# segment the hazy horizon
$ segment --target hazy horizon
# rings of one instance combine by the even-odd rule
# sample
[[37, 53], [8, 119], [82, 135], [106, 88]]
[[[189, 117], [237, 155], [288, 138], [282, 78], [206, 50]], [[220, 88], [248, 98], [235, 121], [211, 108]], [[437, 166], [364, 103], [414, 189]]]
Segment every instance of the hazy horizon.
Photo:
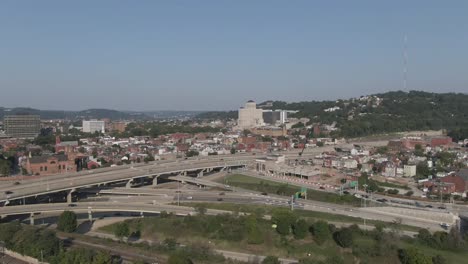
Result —
[[344, 99], [389, 91], [403, 90], [403, 64], [404, 37], [407, 36], [407, 90], [421, 90], [431, 92], [468, 92], [468, 53], [465, 49], [468, 45], [468, 23], [468, 2], [408, 1], [379, 2], [367, 0], [335, 3], [328, 1], [207, 1], [140, 1], [136, 2], [90, 1], [69, 2], [46, 0], [42, 1], [1, 1], [0, 6], [0, 31], [2, 38], [0, 45], [0, 107], [28, 107], [45, 110], [73, 111], [91, 109], [110, 109], [122, 111], [214, 111], [236, 110], [250, 99], [260, 102], [268, 100], [279, 100], [288, 102]]

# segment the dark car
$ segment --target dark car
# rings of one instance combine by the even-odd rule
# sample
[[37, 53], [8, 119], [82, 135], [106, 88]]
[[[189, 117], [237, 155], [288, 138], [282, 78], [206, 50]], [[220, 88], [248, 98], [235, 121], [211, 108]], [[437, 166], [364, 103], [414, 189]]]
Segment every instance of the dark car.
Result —
[[325, 187], [321, 186], [320, 185], [319, 189], [325, 189]]
[[226, 194], [224, 193], [226, 192], [220, 192], [219, 195], [221, 195], [221, 196]]
[[76, 207], [78, 205], [71, 203], [73, 204], [68, 204], [68, 207]]
[[218, 198], [217, 201], [223, 201], [223, 198]]
[[439, 206], [438, 209], [446, 210], [445, 209], [447, 208], [444, 206]]
[[262, 192], [261, 195], [265, 195], [265, 196], [269, 194], [265, 192]]
[[12, 194], [14, 192], [10, 191], [5, 191], [5, 194], [9, 195], [7, 194]]
[[16, 183], [15, 181], [13, 185], [19, 185], [21, 183], [17, 181]]
[[350, 192], [349, 191], [345, 191], [342, 193], [346, 194], [350, 194]]
[[433, 206], [431, 205], [427, 205], [424, 207], [429, 208], [433, 208]]

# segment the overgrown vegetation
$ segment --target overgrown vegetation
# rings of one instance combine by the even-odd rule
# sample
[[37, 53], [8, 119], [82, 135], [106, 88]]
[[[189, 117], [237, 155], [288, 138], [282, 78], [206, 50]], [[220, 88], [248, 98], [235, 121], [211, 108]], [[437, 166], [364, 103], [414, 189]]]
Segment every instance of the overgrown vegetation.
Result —
[[[286, 209], [279, 208], [272, 211], [271, 220], [263, 219], [260, 214], [243, 215], [235, 214], [229, 214], [212, 216], [208, 215], [200, 215], [181, 217], [165, 213], [161, 217], [127, 220], [131, 230], [140, 229], [144, 238], [153, 240], [158, 238], [166, 248], [175, 251], [194, 245], [204, 245], [208, 243], [216, 248], [270, 256], [262, 263], [277, 263], [278, 257], [296, 258], [301, 263], [365, 263], [400, 263], [413, 264], [426, 263], [430, 264], [449, 263], [461, 263], [468, 256], [466, 242], [455, 230], [448, 232], [438, 232], [431, 234], [426, 230], [421, 230], [417, 236], [413, 238], [402, 235], [398, 225], [391, 225], [390, 230], [384, 229], [384, 225], [378, 223], [374, 230], [362, 230], [356, 225], [340, 228], [325, 221], [311, 221], [294, 212]], [[194, 253], [170, 254], [184, 256], [185, 261], [212, 263], [201, 261], [200, 256]], [[111, 225], [102, 229], [111, 233], [116, 225]]]
[[[226, 184], [233, 186], [256, 191], [269, 194], [275, 194], [279, 195], [290, 196], [295, 194], [300, 191], [300, 187], [284, 183], [281, 183], [242, 175], [238, 174], [231, 174], [233, 175], [228, 175], [225, 179]], [[343, 204], [358, 206], [360, 205], [360, 200], [355, 197], [351, 195], [342, 195], [310, 189], [307, 189], [307, 199], [312, 200], [332, 203]]]
[[12, 222], [10, 223], [0, 224], [0, 241], [5, 242], [5, 247], [20, 254], [29, 256], [37, 259], [46, 261], [52, 264], [74, 264], [78, 263], [103, 264], [110, 264], [117, 263], [113, 257], [109, 253], [105, 252], [82, 248], [75, 248], [67, 250], [64, 247], [62, 241], [58, 239], [54, 231], [42, 228], [38, 228], [33, 226], [28, 226], [22, 225], [18, 222]]

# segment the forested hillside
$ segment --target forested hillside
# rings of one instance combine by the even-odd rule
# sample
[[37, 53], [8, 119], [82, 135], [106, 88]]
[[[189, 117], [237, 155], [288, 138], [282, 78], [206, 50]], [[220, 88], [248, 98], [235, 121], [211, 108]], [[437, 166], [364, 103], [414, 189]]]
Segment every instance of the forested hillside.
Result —
[[468, 94], [452, 93], [433, 93], [417, 91], [404, 92], [398, 91], [359, 97], [346, 100], [328, 101], [317, 101], [289, 103], [275, 100], [271, 109], [298, 110], [296, 117], [306, 117], [311, 119], [310, 123], [317, 123], [330, 124], [335, 121], [339, 130], [335, 132], [336, 136], [356, 137], [374, 134], [415, 130], [436, 130], [443, 129], [461, 131], [458, 135], [463, 133], [468, 127]]

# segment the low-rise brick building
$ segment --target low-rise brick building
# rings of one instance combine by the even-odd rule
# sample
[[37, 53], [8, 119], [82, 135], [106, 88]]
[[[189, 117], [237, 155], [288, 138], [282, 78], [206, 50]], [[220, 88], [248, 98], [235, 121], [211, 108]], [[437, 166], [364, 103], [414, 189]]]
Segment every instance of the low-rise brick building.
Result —
[[60, 155], [44, 156], [38, 156], [32, 157], [27, 159], [26, 164], [26, 168], [28, 174], [37, 175], [49, 175], [76, 171], [76, 167], [75, 160], [65, 154], [58, 154]]

